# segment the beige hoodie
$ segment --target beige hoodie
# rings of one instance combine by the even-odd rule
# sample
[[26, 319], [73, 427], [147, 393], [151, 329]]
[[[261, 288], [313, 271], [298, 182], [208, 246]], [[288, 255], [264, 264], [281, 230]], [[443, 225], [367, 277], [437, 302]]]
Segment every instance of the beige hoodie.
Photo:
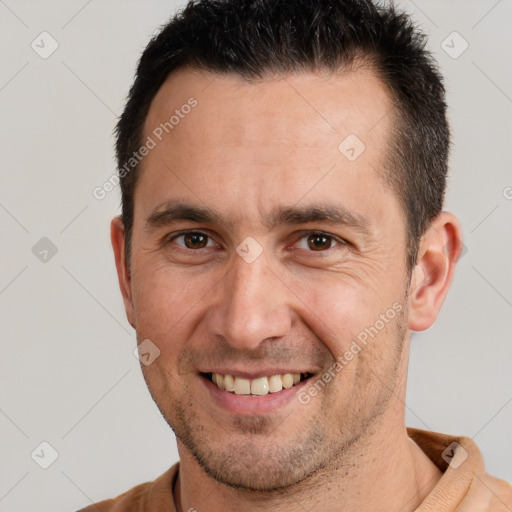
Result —
[[[512, 485], [503, 480], [487, 474], [482, 455], [478, 447], [472, 439], [464, 436], [454, 436], [412, 428], [407, 428], [408, 435], [443, 472], [443, 476], [415, 512], [512, 512]], [[176, 512], [172, 492], [179, 468], [179, 463], [177, 463], [154, 481], [141, 484], [113, 499], [105, 500], [82, 509], [77, 512]]]

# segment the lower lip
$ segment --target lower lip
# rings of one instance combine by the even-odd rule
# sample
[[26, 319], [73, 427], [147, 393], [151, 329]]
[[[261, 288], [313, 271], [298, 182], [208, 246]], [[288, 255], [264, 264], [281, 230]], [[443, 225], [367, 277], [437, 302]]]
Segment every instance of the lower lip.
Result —
[[303, 387], [307, 385], [309, 379], [304, 380], [295, 385], [290, 388], [278, 392], [260, 396], [250, 395], [240, 395], [220, 389], [206, 377], [200, 376], [200, 378], [215, 403], [222, 408], [234, 414], [247, 415], [258, 415], [271, 413], [281, 409], [293, 400], [297, 400], [296, 395]]

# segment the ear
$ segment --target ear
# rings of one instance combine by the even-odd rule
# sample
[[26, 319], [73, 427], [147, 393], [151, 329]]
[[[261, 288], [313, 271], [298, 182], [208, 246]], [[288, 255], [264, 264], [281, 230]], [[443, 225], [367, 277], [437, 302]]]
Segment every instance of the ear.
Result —
[[455, 268], [463, 248], [461, 230], [459, 222], [455, 216], [447, 212], [442, 212], [434, 220], [420, 241], [417, 259], [413, 272], [410, 287], [410, 291], [408, 326], [412, 331], [422, 331], [429, 328], [435, 321], [443, 303], [453, 278]]
[[130, 324], [134, 328], [136, 326], [131, 287], [131, 276], [129, 268], [126, 261], [125, 244], [125, 232], [124, 225], [120, 217], [115, 217], [111, 222], [111, 241], [114, 253], [115, 261], [118, 277], [119, 284], [124, 303], [127, 318]]

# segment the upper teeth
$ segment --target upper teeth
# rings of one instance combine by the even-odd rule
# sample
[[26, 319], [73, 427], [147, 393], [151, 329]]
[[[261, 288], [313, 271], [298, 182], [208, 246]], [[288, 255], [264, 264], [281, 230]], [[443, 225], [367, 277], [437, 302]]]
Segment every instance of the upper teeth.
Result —
[[283, 388], [287, 389], [300, 382], [301, 377], [301, 373], [288, 373], [280, 375], [274, 375], [267, 377], [263, 377], [252, 380], [240, 377], [234, 377], [228, 374], [224, 375], [215, 373], [212, 373], [212, 381], [221, 389], [240, 395], [247, 395], [251, 394], [260, 396], [281, 391]]

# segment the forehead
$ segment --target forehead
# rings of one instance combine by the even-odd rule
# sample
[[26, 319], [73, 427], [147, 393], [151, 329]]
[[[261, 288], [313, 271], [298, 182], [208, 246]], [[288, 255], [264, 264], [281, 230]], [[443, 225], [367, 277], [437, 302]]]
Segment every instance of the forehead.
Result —
[[[173, 135], [188, 137], [211, 144], [227, 145], [274, 144], [293, 142], [306, 148], [328, 147], [348, 133], [356, 134], [370, 144], [377, 142], [378, 135], [386, 132], [386, 123], [383, 117], [391, 108], [390, 98], [386, 86], [369, 66], [359, 66], [353, 71], [336, 73], [318, 72], [278, 75], [248, 82], [236, 74], [215, 74], [191, 68], [183, 68], [171, 74], [157, 93], [151, 105], [144, 127], [145, 134], [150, 134], [160, 123], [168, 121], [174, 112], [184, 106], [193, 97], [199, 104], [187, 121], [173, 127]], [[214, 125], [205, 125], [204, 120], [217, 121]]]
[[[162, 203], [177, 195], [224, 208], [227, 214], [249, 215], [248, 211], [261, 212], [267, 200], [269, 208], [280, 202], [294, 203], [308, 195], [315, 199], [341, 194], [349, 201], [378, 210], [379, 206], [370, 192], [372, 186], [382, 189], [384, 180], [379, 176], [386, 153], [391, 122], [391, 100], [385, 85], [369, 67], [360, 67], [348, 73], [313, 73], [289, 74], [248, 82], [236, 75], [214, 74], [185, 67], [170, 75], [153, 100], [145, 123], [143, 141], [150, 137], [157, 143], [143, 160], [136, 195], [144, 195], [143, 207]], [[366, 190], [360, 187], [364, 181]]]

